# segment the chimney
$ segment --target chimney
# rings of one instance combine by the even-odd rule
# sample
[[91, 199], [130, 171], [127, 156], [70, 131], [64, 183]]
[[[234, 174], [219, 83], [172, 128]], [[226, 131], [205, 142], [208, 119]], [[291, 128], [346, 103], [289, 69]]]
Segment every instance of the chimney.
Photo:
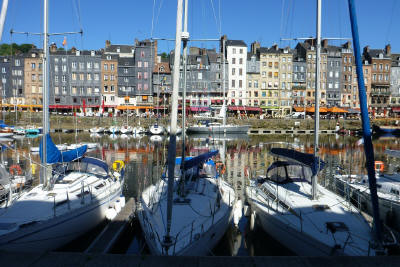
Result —
[[363, 49], [363, 54], [368, 54], [370, 50], [369, 47], [370, 46], [365, 46]]
[[251, 54], [255, 55], [257, 52], [257, 51], [260, 47], [260, 43], [258, 42], [253, 42], [251, 45]]
[[74, 54], [76, 54], [77, 49], [73, 46], [71, 49], [71, 53]]
[[278, 51], [278, 46], [279, 45], [276, 44], [272, 45], [271, 49], [272, 48], [276, 51]]
[[391, 55], [391, 45], [389, 44], [388, 43], [385, 47], [385, 51], [386, 55]]
[[352, 42], [348, 41], [344, 44], [344, 48], [347, 49], [351, 49], [351, 43]]
[[223, 53], [223, 41], [225, 40], [226, 43], [227, 39], [227, 35], [223, 35], [220, 40], [220, 52]]
[[158, 44], [157, 40], [154, 40], [153, 44], [154, 46], [154, 54], [155, 56], [154, 61], [156, 64], [157, 60], [157, 56], [158, 48]]
[[134, 41], [135, 46], [138, 46], [139, 42], [139, 41], [136, 37]]
[[323, 39], [322, 42], [322, 46], [323, 48], [327, 48], [328, 46], [328, 40], [327, 39]]
[[54, 43], [53, 42], [50, 46], [50, 52], [56, 52], [57, 50], [57, 45]]
[[111, 44], [110, 40], [106, 40], [105, 44], [105, 48], [109, 48], [111, 45]]

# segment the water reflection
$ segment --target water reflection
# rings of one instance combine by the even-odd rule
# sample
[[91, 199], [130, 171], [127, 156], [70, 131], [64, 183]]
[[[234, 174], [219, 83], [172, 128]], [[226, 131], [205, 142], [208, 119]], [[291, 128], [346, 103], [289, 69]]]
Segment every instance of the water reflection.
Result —
[[[104, 160], [110, 164], [116, 160], [123, 160], [126, 164], [126, 179], [124, 192], [127, 197], [133, 197], [137, 199], [145, 188], [151, 184], [155, 184], [160, 178], [167, 160], [168, 137], [159, 138], [129, 135], [123, 136], [114, 136], [83, 133], [74, 134], [55, 133], [51, 135], [56, 144], [88, 142], [95, 142], [99, 144], [97, 148], [88, 152], [89, 156], [97, 157]], [[313, 136], [309, 135], [294, 136], [290, 135], [246, 136], [237, 139], [232, 136], [197, 136], [187, 138], [186, 154], [194, 156], [211, 149], [220, 149], [219, 157], [226, 165], [226, 172], [224, 178], [237, 190], [238, 198], [244, 202], [244, 188], [251, 177], [265, 174], [267, 168], [273, 161], [272, 156], [267, 152], [278, 142], [282, 144], [292, 144], [298, 149], [309, 153], [313, 153]], [[326, 177], [334, 173], [339, 169], [343, 172], [351, 174], [366, 173], [364, 150], [359, 137], [332, 135], [320, 135], [320, 156], [327, 162], [324, 174], [319, 177], [322, 184], [329, 186], [331, 182]], [[259, 228], [251, 232], [248, 228], [247, 218], [243, 217], [237, 227], [231, 226], [220, 243], [214, 250], [214, 254], [219, 255], [291, 255], [292, 253], [286, 249], [281, 247]], [[40, 138], [19, 138], [13, 141], [6, 140], [5, 144], [12, 149], [1, 151], [1, 161], [5, 164], [7, 169], [14, 164], [20, 165], [23, 170], [32, 170], [31, 165], [39, 162], [39, 156], [30, 154], [30, 147], [39, 146]], [[387, 167], [387, 172], [392, 172], [399, 163], [383, 153], [385, 149], [400, 149], [400, 139], [386, 136], [373, 140], [375, 155], [375, 159], [383, 161]], [[145, 252], [139, 231], [135, 230], [131, 234], [135, 236], [135, 243], [127, 247], [128, 253], [139, 253], [138, 249]], [[181, 154], [181, 140], [177, 140], [177, 155]], [[38, 180], [38, 171], [34, 170], [33, 175]], [[134, 225], [139, 228], [139, 223]]]

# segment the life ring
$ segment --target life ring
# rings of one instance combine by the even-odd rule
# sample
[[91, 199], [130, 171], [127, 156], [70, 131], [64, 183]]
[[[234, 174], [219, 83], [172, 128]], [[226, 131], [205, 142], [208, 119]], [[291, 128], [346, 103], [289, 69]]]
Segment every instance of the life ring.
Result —
[[225, 165], [221, 162], [217, 162], [216, 164], [217, 170], [218, 170], [220, 175], [223, 175], [225, 173], [226, 169]]
[[11, 166], [10, 166], [9, 170], [10, 174], [14, 176], [16, 172], [18, 175], [22, 175], [22, 170], [20, 166], [16, 164], [15, 164]]
[[384, 170], [384, 162], [380, 161], [375, 161], [374, 163], [374, 167], [375, 171], [378, 171], [382, 173]]
[[117, 160], [113, 162], [112, 166], [114, 171], [120, 172], [124, 167], [125, 166], [124, 161], [120, 160]]

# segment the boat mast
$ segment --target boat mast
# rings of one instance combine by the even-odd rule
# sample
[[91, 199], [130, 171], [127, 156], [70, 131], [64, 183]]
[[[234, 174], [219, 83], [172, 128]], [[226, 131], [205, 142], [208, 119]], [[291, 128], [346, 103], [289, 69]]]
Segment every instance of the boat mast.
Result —
[[223, 118], [223, 126], [227, 125], [226, 124], [226, 115], [227, 113], [225, 109], [226, 109], [225, 103], [226, 99], [225, 78], [225, 39], [223, 35], [222, 40], [222, 53], [223, 75], [223, 104], [221, 108], [225, 110], [224, 111], [222, 114], [224, 115]]
[[177, 124], [178, 102], [179, 81], [180, 67], [181, 38], [182, 28], [182, 6], [183, 0], [177, 0], [177, 9], [176, 32], [175, 43], [174, 58], [173, 81], [172, 101], [171, 110], [170, 133], [170, 140], [168, 150], [168, 181], [167, 204], [167, 227], [166, 234], [163, 240], [163, 244], [167, 251], [174, 241], [172, 239], [170, 235], [172, 215], [173, 188], [174, 186], [174, 173], [176, 153], [176, 138]]
[[48, 40], [49, 36], [48, 31], [48, 0], [44, 0], [44, 29], [43, 36], [44, 34], [43, 43], [43, 48], [44, 52], [43, 61], [43, 80], [44, 84], [43, 93], [43, 106], [42, 110], [43, 114], [43, 134], [42, 141], [43, 149], [42, 176], [43, 181], [42, 182], [45, 188], [48, 184], [47, 177], [47, 168], [46, 170], [47, 164], [47, 135], [49, 132], [49, 116], [48, 112], [49, 100], [49, 51]]
[[5, 20], [8, 6], [8, 0], [3, 0], [3, 1], [0, 17], [0, 43], [2, 40], [2, 35], [4, 27]]
[[317, 0], [317, 14], [316, 37], [316, 62], [315, 95], [315, 110], [314, 140], [314, 161], [312, 181], [312, 199], [317, 199], [317, 175], [319, 168], [318, 145], [319, 147], [319, 104], [320, 82], [321, 75], [320, 70], [320, 61], [321, 39], [321, 0]]
[[381, 224], [379, 216], [379, 208], [377, 192], [376, 179], [374, 165], [374, 152], [371, 137], [370, 121], [368, 113], [367, 99], [364, 81], [361, 58], [359, 39], [358, 28], [355, 4], [353, 0], [348, 0], [348, 4], [351, 23], [353, 42], [354, 54], [356, 65], [357, 76], [361, 114], [363, 132], [364, 146], [368, 176], [369, 186], [372, 204], [375, 234], [375, 238], [380, 246], [382, 243]]
[[183, 32], [184, 38], [182, 39], [183, 43], [183, 79], [182, 102], [182, 153], [181, 168], [182, 178], [181, 176], [182, 182], [182, 190], [180, 191], [183, 196], [184, 194], [184, 188], [185, 182], [184, 184], [185, 178], [184, 180], [185, 174], [184, 166], [185, 152], [185, 133], [186, 101], [186, 94], [187, 78], [186, 74], [187, 66], [187, 46], [189, 34], [187, 31], [188, 17], [188, 0], [185, 0], [184, 9], [184, 23]]

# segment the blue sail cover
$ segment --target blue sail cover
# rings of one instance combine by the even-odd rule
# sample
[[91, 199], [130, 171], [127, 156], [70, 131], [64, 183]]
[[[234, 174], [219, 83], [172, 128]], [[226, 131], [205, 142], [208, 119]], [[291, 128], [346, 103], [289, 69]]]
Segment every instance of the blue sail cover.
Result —
[[87, 149], [87, 145], [84, 145], [75, 149], [63, 152], [60, 152], [59, 150], [53, 142], [51, 138], [50, 134], [46, 134], [44, 137], [43, 135], [40, 145], [39, 151], [41, 162], [43, 162], [43, 138], [46, 138], [47, 163], [50, 164], [56, 163], [69, 162], [81, 157], [85, 154]]
[[219, 151], [217, 150], [212, 150], [214, 151], [207, 152], [205, 153], [185, 161], [185, 165], [184, 166], [185, 170], [187, 170], [194, 167], [194, 166], [198, 166], [199, 164], [204, 162], [206, 161], [213, 156], [217, 155]]
[[[285, 158], [288, 160], [307, 166], [311, 168], [311, 170], [316, 170], [320, 171], [324, 168], [325, 162], [319, 158], [318, 157], [316, 161], [315, 158], [313, 154], [309, 154], [300, 152], [292, 149], [280, 148], [272, 148], [270, 152], [274, 155], [277, 156]], [[316, 168], [313, 167], [315, 163], [319, 164], [319, 170], [317, 165]]]
[[4, 128], [7, 127], [12, 128], [15, 126], [10, 126], [6, 124], [5, 124], [3, 120], [0, 120], [0, 128]]

